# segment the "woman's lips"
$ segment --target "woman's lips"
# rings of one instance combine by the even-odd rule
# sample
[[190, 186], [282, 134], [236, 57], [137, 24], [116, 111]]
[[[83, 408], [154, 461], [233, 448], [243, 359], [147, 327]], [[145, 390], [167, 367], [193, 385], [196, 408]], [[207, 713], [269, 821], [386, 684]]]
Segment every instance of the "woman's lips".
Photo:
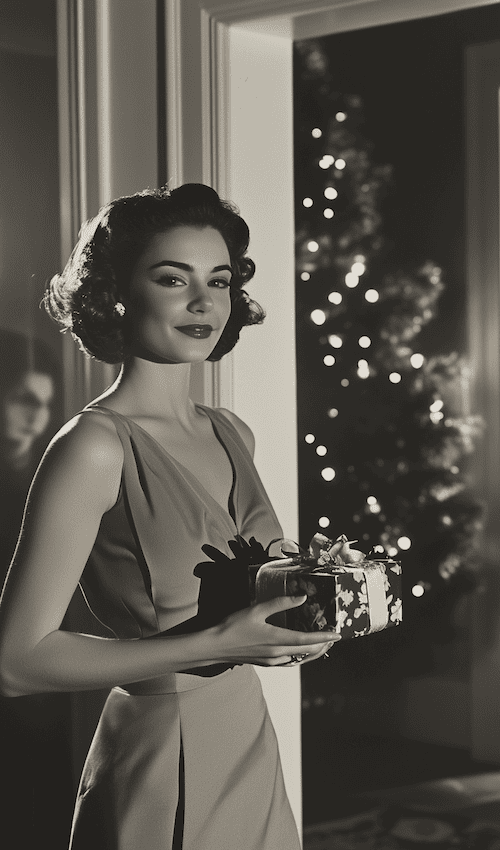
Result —
[[194, 338], [199, 339], [205, 339], [209, 337], [214, 330], [212, 326], [207, 324], [194, 324], [192, 325], [177, 326], [176, 329], [185, 334]]

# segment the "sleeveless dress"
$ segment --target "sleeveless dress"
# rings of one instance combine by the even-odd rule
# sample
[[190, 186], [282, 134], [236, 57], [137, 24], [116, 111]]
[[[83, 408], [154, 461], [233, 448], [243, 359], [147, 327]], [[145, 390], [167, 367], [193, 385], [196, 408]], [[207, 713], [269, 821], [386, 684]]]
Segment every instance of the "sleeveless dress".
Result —
[[[216, 665], [113, 688], [106, 702], [81, 776], [69, 850], [289, 850], [301, 850], [298, 833], [284, 786], [276, 737], [255, 670], [251, 665]], [[94, 616], [109, 630], [109, 637], [147, 639], [169, 630], [175, 633], [196, 630], [210, 622], [217, 600], [222, 601], [218, 622], [228, 596], [219, 584], [221, 576], [238, 597], [238, 576], [246, 575], [246, 562], [283, 533], [250, 456], [237, 430], [220, 411], [196, 405], [211, 421], [214, 433], [228, 455], [233, 471], [233, 484], [227, 512], [205, 489], [190, 471], [174, 459], [151, 435], [130, 418], [97, 404], [86, 409], [111, 417], [125, 452], [119, 500], [103, 517], [94, 546], [81, 578], [81, 589]], [[209, 602], [200, 620], [202, 598]]]

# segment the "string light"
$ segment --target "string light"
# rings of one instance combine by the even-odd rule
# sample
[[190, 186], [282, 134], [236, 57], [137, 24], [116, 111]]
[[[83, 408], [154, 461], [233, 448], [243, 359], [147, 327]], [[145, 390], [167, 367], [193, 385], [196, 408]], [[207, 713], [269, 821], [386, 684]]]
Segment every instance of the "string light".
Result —
[[352, 272], [348, 272], [345, 277], [345, 282], [347, 287], [351, 288], [355, 288], [358, 285], [359, 281], [359, 276]]
[[332, 481], [335, 477], [336, 474], [334, 469], [330, 467], [325, 468], [321, 470], [321, 475], [325, 481]]
[[370, 373], [369, 366], [368, 362], [364, 359], [360, 359], [358, 362], [358, 366], [357, 373], [361, 379], [365, 379], [369, 377]]
[[334, 356], [332, 355], [326, 355], [323, 359], [323, 364], [329, 367], [334, 366], [336, 361]]
[[302, 272], [300, 276], [302, 281], [307, 281], [309, 280], [311, 276], [310, 273], [305, 271], [306, 272]]
[[330, 524], [330, 520], [327, 516], [323, 516], [319, 518], [318, 523], [319, 527], [323, 528], [327, 528]]
[[310, 316], [312, 321], [317, 325], [321, 325], [325, 323], [326, 319], [326, 314], [321, 309], [316, 309], [311, 312]]
[[338, 191], [333, 187], [327, 187], [324, 191], [324, 196], [329, 200], [333, 200], [337, 198], [338, 196]]
[[432, 424], [438, 424], [444, 417], [444, 413], [440, 412], [431, 412], [429, 415], [430, 420], [434, 423]]
[[363, 336], [359, 338], [358, 342], [359, 346], [365, 349], [371, 346], [371, 339], [367, 336]]
[[395, 384], [399, 383], [402, 379], [402, 377], [400, 373], [396, 372], [392, 372], [389, 376], [389, 380], [393, 383]]
[[338, 349], [342, 347], [343, 343], [343, 342], [342, 338], [338, 335], [336, 334], [332, 334], [328, 336], [328, 341], [330, 345], [334, 348]]
[[355, 274], [359, 276], [360, 276], [365, 272], [366, 268], [363, 262], [359, 261], [357, 261], [352, 264], [351, 271]]
[[334, 211], [330, 208], [325, 208], [323, 212], [323, 214], [325, 218], [329, 219], [333, 218], [334, 214]]
[[322, 134], [322, 132], [320, 128], [315, 128], [311, 131], [311, 135], [316, 139], [321, 138]]
[[328, 301], [336, 305], [338, 305], [342, 302], [343, 298], [342, 294], [340, 292], [334, 291], [328, 294]]
[[312, 240], [307, 243], [307, 248], [309, 252], [314, 253], [318, 251], [319, 249], [319, 245], [316, 241]]
[[306, 443], [310, 444], [314, 443], [316, 438], [315, 437], [313, 434], [309, 433], [304, 438]]
[[328, 414], [329, 418], [335, 418], [337, 417], [339, 412], [338, 409], [334, 408], [331, 408], [328, 410]]
[[317, 455], [322, 457], [326, 455], [328, 450], [327, 449], [325, 446], [321, 445], [319, 445], [318, 447], [317, 445], [316, 451]]
[[307, 208], [309, 208], [313, 206], [313, 200], [309, 197], [305, 197], [302, 202], [304, 207]]
[[410, 360], [412, 367], [416, 369], [421, 368], [424, 362], [424, 356], [419, 353], [415, 353], [411, 355]]
[[365, 298], [369, 303], [373, 303], [377, 302], [379, 298], [379, 294], [377, 290], [373, 289], [368, 289], [365, 294]]

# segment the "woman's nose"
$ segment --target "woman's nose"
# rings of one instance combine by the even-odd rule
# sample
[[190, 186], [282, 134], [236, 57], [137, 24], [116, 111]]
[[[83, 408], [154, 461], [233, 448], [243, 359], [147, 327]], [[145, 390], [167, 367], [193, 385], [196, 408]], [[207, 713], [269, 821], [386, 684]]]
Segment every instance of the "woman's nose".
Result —
[[210, 291], [207, 287], [202, 287], [198, 287], [191, 300], [188, 306], [189, 311], [195, 313], [203, 313], [210, 312], [213, 308], [213, 302]]

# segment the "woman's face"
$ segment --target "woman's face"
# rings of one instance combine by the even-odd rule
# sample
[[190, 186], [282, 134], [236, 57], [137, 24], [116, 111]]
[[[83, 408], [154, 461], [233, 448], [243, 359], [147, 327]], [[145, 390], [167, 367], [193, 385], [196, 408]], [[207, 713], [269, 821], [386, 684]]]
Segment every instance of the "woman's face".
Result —
[[232, 276], [229, 253], [222, 235], [211, 227], [180, 226], [155, 235], [136, 264], [130, 283], [130, 307], [134, 340], [132, 353], [157, 362], [180, 363], [206, 360], [219, 340], [231, 312], [231, 305], [229, 284]]

